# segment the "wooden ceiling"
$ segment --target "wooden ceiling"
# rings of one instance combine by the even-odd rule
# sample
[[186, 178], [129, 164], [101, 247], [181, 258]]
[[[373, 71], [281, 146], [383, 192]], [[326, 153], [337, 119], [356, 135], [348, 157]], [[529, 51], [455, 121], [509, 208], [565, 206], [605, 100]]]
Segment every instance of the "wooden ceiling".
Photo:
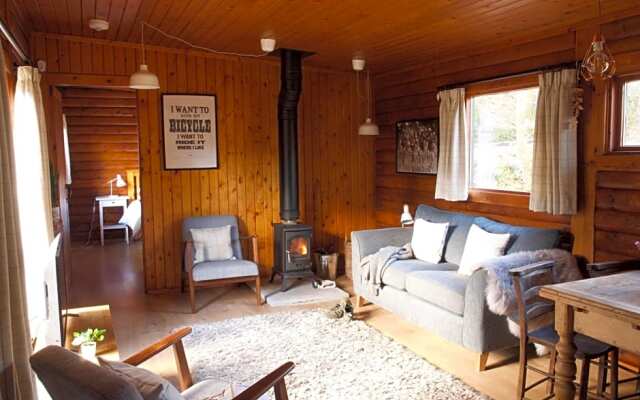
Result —
[[[317, 65], [349, 70], [351, 57], [357, 52], [364, 54], [373, 71], [386, 71], [405, 66], [440, 59], [452, 59], [460, 55], [467, 55], [478, 49], [511, 45], [561, 33], [598, 18], [598, 0], [286, 0], [18, 0], [32, 31], [76, 35], [123, 41], [139, 41], [140, 22], [144, 21], [196, 44], [222, 50], [254, 53], [259, 52], [259, 37], [265, 33], [274, 34], [280, 47], [296, 48], [318, 53], [308, 61]], [[600, 14], [605, 18], [640, 14], [640, 0], [600, 0]], [[87, 21], [95, 17], [107, 19], [112, 26], [108, 32], [96, 33], [88, 28]], [[169, 47], [182, 47], [180, 43], [149, 31], [148, 42]]]

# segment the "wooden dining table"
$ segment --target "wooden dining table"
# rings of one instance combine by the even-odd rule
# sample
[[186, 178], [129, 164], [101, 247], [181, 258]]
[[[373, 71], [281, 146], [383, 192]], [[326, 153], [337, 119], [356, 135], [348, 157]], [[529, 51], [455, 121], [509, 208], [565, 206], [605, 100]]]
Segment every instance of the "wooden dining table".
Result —
[[575, 396], [574, 382], [576, 373], [574, 334], [580, 333], [628, 351], [640, 352], [640, 270], [595, 278], [557, 284], [546, 286], [541, 289], [540, 296], [555, 302], [555, 327], [559, 336], [557, 347], [558, 355], [556, 366], [556, 399], [573, 400]]

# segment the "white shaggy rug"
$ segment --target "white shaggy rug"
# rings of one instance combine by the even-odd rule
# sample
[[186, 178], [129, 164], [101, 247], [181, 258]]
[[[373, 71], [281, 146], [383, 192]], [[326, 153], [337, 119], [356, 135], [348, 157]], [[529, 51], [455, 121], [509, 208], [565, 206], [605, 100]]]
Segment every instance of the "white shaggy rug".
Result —
[[427, 400], [466, 400], [487, 398], [450, 374], [435, 367], [403, 346], [361, 321], [337, 320], [328, 318], [324, 311], [316, 310], [267, 314], [223, 321], [195, 326], [192, 334], [187, 337], [185, 342], [187, 357], [196, 381], [210, 378], [218, 381], [240, 383], [248, 386], [288, 360], [295, 362], [296, 367], [286, 379], [290, 400]]
[[[337, 287], [333, 288], [318, 289], [314, 288], [309, 280], [302, 280], [298, 281], [290, 280], [288, 284], [289, 289], [284, 292], [280, 291], [282, 283], [278, 282], [264, 284], [261, 288], [261, 294], [266, 303], [275, 307], [330, 302], [338, 303], [342, 300], [349, 298], [348, 293]], [[255, 291], [255, 285], [250, 284], [251, 289]]]

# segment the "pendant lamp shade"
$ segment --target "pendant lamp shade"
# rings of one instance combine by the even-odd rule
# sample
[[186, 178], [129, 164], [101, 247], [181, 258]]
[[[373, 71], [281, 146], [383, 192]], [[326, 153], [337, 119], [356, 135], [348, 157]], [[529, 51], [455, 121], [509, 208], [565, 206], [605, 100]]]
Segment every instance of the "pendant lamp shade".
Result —
[[[369, 73], [367, 71], [367, 78], [366, 82], [367, 88], [367, 111], [368, 115], [364, 123], [360, 125], [358, 131], [358, 135], [365, 136], [375, 136], [379, 135], [379, 127], [373, 122], [371, 117], [372, 113], [371, 106], [370, 107], [371, 99], [371, 86], [369, 77]], [[356, 71], [356, 80], [357, 98], [360, 99], [359, 88], [359, 68], [354, 68]], [[354, 61], [354, 66], [358, 66], [356, 64]]]
[[158, 76], [148, 70], [148, 66], [145, 64], [141, 64], [139, 70], [130, 76], [129, 86], [131, 89], [146, 90], [154, 90], [160, 88]]
[[372, 122], [371, 118], [366, 118], [365, 122], [364, 123], [360, 125], [358, 132], [359, 135], [366, 136], [375, 136], [379, 135], [379, 128], [376, 124]]

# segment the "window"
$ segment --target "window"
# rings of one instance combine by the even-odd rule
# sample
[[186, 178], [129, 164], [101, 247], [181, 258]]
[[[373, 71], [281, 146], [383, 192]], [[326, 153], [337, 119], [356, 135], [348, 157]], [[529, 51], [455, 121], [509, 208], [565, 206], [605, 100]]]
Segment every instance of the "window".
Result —
[[518, 192], [530, 192], [534, 134], [538, 89], [529, 79], [512, 89], [507, 85], [479, 94], [474, 94], [474, 89], [469, 96], [469, 116], [471, 143], [471, 188]]
[[640, 147], [640, 79], [626, 81], [622, 86], [621, 117], [621, 147]]
[[607, 114], [607, 118], [609, 130], [608, 141], [608, 149], [612, 152], [640, 152], [640, 74], [635, 73], [626, 75], [616, 76], [611, 80], [608, 93]]

